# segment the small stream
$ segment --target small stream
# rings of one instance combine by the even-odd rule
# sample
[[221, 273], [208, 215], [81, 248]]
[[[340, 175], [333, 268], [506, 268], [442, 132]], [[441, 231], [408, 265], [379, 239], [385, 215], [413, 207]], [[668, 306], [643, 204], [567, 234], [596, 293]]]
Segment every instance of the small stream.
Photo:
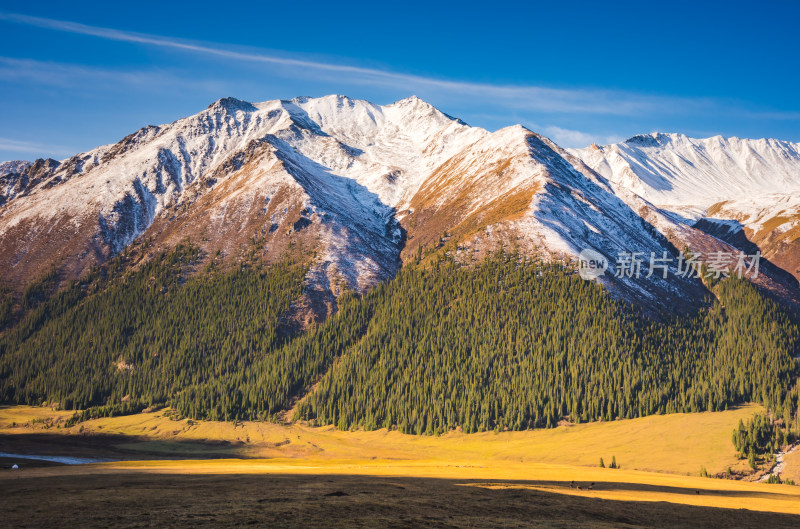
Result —
[[0, 452], [0, 458], [38, 460], [54, 462], [68, 465], [72, 465], [107, 462], [112, 461], [111, 459], [87, 458], [80, 457], [58, 456], [39, 455], [29, 454], [17, 454]]
[[784, 466], [784, 459], [786, 455], [797, 449], [800, 445], [797, 443], [787, 448], [786, 452], [781, 451], [775, 452], [775, 463], [770, 471], [762, 476], [757, 482], [766, 482], [771, 475], [780, 475], [783, 470]]

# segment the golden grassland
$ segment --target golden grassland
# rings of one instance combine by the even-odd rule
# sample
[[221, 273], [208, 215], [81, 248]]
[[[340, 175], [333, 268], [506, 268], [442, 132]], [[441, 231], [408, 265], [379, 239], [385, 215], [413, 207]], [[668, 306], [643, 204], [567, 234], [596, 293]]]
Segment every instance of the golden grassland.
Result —
[[[622, 501], [548, 491], [552, 484], [515, 482], [503, 483], [457, 479], [371, 476], [352, 474], [290, 474], [272, 473], [224, 474], [128, 472], [105, 473], [5, 479], [0, 475], [0, 510], [3, 514], [1, 526], [20, 527], [140, 528], [144, 527], [199, 528], [237, 527], [276, 528], [468, 528], [474, 529], [543, 528], [661, 528], [712, 527], [730, 529], [760, 527], [797, 529], [800, 516], [773, 512], [724, 509], [655, 501]], [[632, 491], [633, 485], [622, 485]]]
[[[94, 434], [121, 441], [117, 447], [153, 460], [125, 461], [68, 467], [31, 468], [16, 474], [2, 473], [2, 481], [40, 477], [130, 474], [167, 475], [231, 475], [358, 476], [449, 480], [459, 486], [493, 490], [534, 491], [594, 499], [627, 502], [666, 502], [692, 506], [751, 510], [800, 515], [800, 487], [698, 477], [702, 467], [712, 474], [745, 466], [737, 457], [730, 436], [738, 421], [762, 409], [756, 406], [746, 406], [722, 412], [652, 416], [638, 419], [570, 425], [536, 431], [465, 434], [456, 431], [439, 437], [407, 435], [388, 431], [339, 431], [330, 427], [315, 428], [299, 424], [282, 425], [256, 422], [227, 423], [170, 419], [166, 410], [120, 417], [90, 420], [70, 428], [59, 427], [72, 413], [22, 406], [0, 408], [0, 440], [46, 435], [53, 439], [92, 438]], [[613, 455], [623, 469], [598, 468], [600, 456], [609, 464]], [[787, 457], [787, 472], [796, 472], [798, 465], [793, 454]], [[202, 460], [206, 452], [222, 458]]]
[[800, 447], [787, 454], [784, 458], [784, 467], [781, 476], [784, 479], [789, 479], [798, 484], [800, 484]]
[[34, 477], [115, 475], [120, 473], [174, 475], [264, 475], [271, 474], [301, 476], [364, 476], [386, 478], [432, 478], [453, 481], [459, 486], [498, 489], [528, 490], [615, 501], [664, 502], [695, 506], [773, 512], [800, 515], [800, 486], [778, 485], [629, 470], [540, 463], [522, 463], [492, 460], [438, 461], [429, 459], [411, 460], [378, 459], [372, 460], [352, 459], [346, 460], [311, 458], [245, 459], [129, 461], [65, 467], [48, 467], [29, 469], [26, 473], [7, 474], [5, 478], [29, 479]]
[[711, 474], [746, 468], [746, 462], [737, 459], [731, 439], [732, 432], [738, 421], [751, 416], [762, 408], [755, 406], [745, 406], [723, 412], [651, 416], [637, 419], [579, 424], [532, 431], [466, 434], [453, 432], [440, 436], [416, 436], [383, 429], [374, 431], [339, 431], [332, 427], [311, 427], [299, 424], [282, 425], [259, 422], [230, 423], [207, 421], [171, 420], [165, 410], [119, 417], [90, 420], [68, 429], [58, 427], [72, 413], [44, 408], [18, 406], [0, 408], [0, 435], [42, 432], [53, 434], [92, 433], [135, 437], [137, 442], [128, 442], [126, 447], [150, 452], [211, 451], [228, 454], [232, 457], [349, 459], [355, 456], [361, 459], [424, 459], [436, 461], [473, 460], [519, 463], [552, 463], [582, 466], [597, 466], [601, 457], [609, 464], [613, 456], [624, 469], [698, 475], [703, 467]]

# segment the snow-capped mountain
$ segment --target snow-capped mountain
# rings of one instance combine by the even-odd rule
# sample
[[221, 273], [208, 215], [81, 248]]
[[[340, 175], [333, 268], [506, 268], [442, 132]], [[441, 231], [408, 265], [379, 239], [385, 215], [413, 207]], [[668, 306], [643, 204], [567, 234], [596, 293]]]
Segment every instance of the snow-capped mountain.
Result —
[[59, 163], [54, 160], [37, 160], [36, 164], [26, 161], [17, 160], [0, 163], [0, 206], [1, 206], [18, 195], [25, 192], [29, 185], [34, 185], [37, 181], [37, 177], [47, 173], [47, 171]]
[[591, 146], [584, 149], [570, 150], [593, 169], [617, 185], [629, 189], [648, 201], [660, 207], [684, 211], [688, 214], [703, 215], [714, 204], [743, 197], [779, 193], [797, 193], [800, 188], [800, 144], [769, 139], [751, 140], [718, 136], [705, 139], [693, 139], [681, 134], [652, 134], [635, 136], [621, 143], [607, 146]]
[[[361, 291], [391, 277], [416, 250], [453, 240], [459, 258], [469, 261], [483, 252], [505, 246], [550, 259], [573, 260], [586, 247], [607, 256], [611, 267], [601, 281], [621, 297], [666, 307], [699, 302], [706, 292], [699, 280], [658, 274], [646, 279], [619, 274], [614, 261], [621, 251], [675, 258], [683, 243], [733, 251], [735, 242], [696, 225], [700, 217], [739, 208], [729, 190], [758, 185], [763, 192], [797, 181], [797, 145], [768, 141], [757, 156], [744, 140], [693, 140], [680, 136], [648, 136], [596, 150], [565, 151], [543, 136], [516, 125], [493, 133], [466, 124], [413, 97], [383, 106], [338, 96], [250, 103], [226, 97], [196, 115], [166, 125], [145, 127], [115, 144], [103, 146], [63, 161], [9, 162], [0, 167], [0, 266], [8, 283], [23, 285], [55, 266], [64, 278], [75, 277], [138, 240], [148, 239], [148, 248], [169, 247], [188, 237], [211, 255], [233, 262], [254, 251], [269, 262], [298, 249], [314, 256], [307, 280], [314, 313], [330, 311], [342, 287]], [[725, 185], [725, 175], [731, 166], [739, 169]], [[756, 161], [741, 161], [749, 153]], [[697, 185], [712, 186], [704, 193]]]
[[431, 170], [487, 132], [467, 126], [414, 97], [384, 107], [339, 96], [253, 104], [230, 98], [219, 100], [198, 114], [164, 126], [148, 126], [116, 143], [74, 156], [60, 163], [50, 160], [10, 166], [2, 180], [5, 204], [0, 211], [0, 264], [11, 282], [25, 282], [56, 265], [66, 276], [78, 276], [90, 265], [117, 253], [145, 233], [158, 244], [169, 245], [190, 236], [210, 251], [220, 250], [224, 257], [241, 255], [254, 238], [264, 239], [267, 257], [279, 258], [291, 244], [317, 253], [317, 261], [310, 273], [310, 284], [324, 292], [335, 292], [340, 281], [359, 291], [393, 276], [399, 267], [404, 233], [395, 216], [395, 207], [408, 200]]
[[705, 139], [695, 139], [679, 134], [654, 134], [633, 137], [620, 144], [599, 147], [593, 146], [571, 152], [608, 180], [616, 190], [629, 190], [661, 209], [669, 212], [682, 223], [696, 226], [726, 241], [743, 240], [755, 244], [770, 261], [800, 279], [800, 148], [800, 144], [770, 139], [752, 140], [717, 136]]

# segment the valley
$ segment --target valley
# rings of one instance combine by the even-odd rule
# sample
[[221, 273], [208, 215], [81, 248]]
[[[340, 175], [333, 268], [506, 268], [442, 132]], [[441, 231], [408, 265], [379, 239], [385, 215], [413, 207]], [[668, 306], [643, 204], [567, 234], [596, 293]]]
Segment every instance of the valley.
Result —
[[745, 529], [800, 528], [800, 97], [800, 54], [796, 53], [800, 1], [739, 5], [729, 2], [516, 2], [482, 5], [415, 2], [39, 2], [3, 0], [0, 17], [0, 529], [360, 529]]
[[[724, 518], [730, 527], [747, 526], [758, 520], [772, 527], [792, 527], [800, 513], [800, 488], [789, 486], [699, 477], [700, 469], [722, 474], [730, 467], [743, 470], [747, 463], [737, 458], [729, 437], [737, 422], [760, 410], [752, 405], [728, 411], [671, 415], [516, 432], [415, 436], [381, 430], [368, 432], [244, 421], [238, 424], [174, 419], [167, 410], [93, 420], [67, 428], [62, 427], [70, 413], [37, 407], [0, 407], [0, 452], [28, 450], [75, 455], [89, 453], [123, 460], [83, 465], [51, 466], [16, 458], [21, 470], [0, 470], [3, 510], [13, 525], [46, 525], [57, 516], [66, 516], [85, 527], [107, 524], [130, 528], [143, 523], [142, 508], [149, 512], [149, 522], [176, 527], [226, 525], [333, 527], [386, 523], [433, 527], [469, 524], [474, 527], [506, 527], [526, 520], [527, 527], [557, 523], [616, 527], [622, 524], [651, 527], [678, 527], [691, 521], [711, 525]], [[622, 469], [598, 468], [599, 457], [617, 460]], [[49, 495], [56, 499], [47, 510], [36, 504]]]
[[746, 419], [762, 409], [757, 406], [744, 406], [730, 411], [687, 414], [654, 415], [637, 419], [565, 425], [550, 429], [466, 434], [456, 431], [438, 436], [417, 436], [384, 429], [372, 431], [342, 431], [329, 426], [311, 427], [307, 425], [244, 421], [238, 423], [183, 419], [178, 420], [167, 410], [88, 420], [67, 428], [66, 423], [73, 412], [63, 411], [55, 412], [48, 408], [19, 406], [0, 408], [0, 451], [16, 453], [35, 450], [51, 455], [94, 456], [112, 459], [209, 458], [279, 459], [291, 460], [342, 461], [355, 457], [365, 462], [380, 460], [451, 462], [456, 461], [493, 461], [511, 464], [536, 463], [560, 464], [591, 468], [597, 466], [601, 457], [609, 464], [614, 456], [624, 469], [698, 476], [703, 467], [711, 474], [724, 473], [729, 467], [744, 472], [748, 461], [737, 458], [730, 436], [740, 419]]
[[[182, 527], [208, 525], [490, 527], [527, 525], [680, 527], [692, 520], [711, 526], [792, 526], [800, 515], [800, 489], [793, 485], [754, 482], [772, 467], [772, 454], [800, 436], [798, 285], [795, 265], [797, 143], [653, 133], [611, 145], [569, 150], [518, 124], [492, 132], [465, 124], [414, 96], [384, 106], [339, 95], [253, 103], [224, 97], [199, 113], [168, 124], [145, 127], [118, 142], [64, 159], [0, 164], [0, 455], [2, 474], [4, 510], [14, 526], [43, 526], [64, 515], [82, 526], [142, 526], [149, 510], [155, 524]], [[585, 248], [609, 265], [596, 279], [586, 280], [576, 271]], [[711, 261], [739, 255], [750, 259], [746, 275], [710, 269]], [[789, 452], [772, 481], [798, 482], [800, 455]], [[625, 256], [643, 256], [641, 274], [625, 267]], [[56, 495], [59, 515], [38, 507]], [[687, 258], [698, 260], [695, 275], [681, 269]], [[652, 272], [658, 255], [664, 274]]]

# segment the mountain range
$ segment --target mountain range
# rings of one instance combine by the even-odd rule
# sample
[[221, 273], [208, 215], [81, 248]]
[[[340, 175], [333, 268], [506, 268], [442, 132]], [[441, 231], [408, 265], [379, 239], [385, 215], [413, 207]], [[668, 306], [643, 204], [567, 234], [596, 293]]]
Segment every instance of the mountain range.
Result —
[[[598, 280], [617, 297], [648, 308], [678, 310], [699, 305], [710, 294], [702, 279], [677, 272], [682, 251], [699, 256], [761, 253], [759, 273], [749, 278], [788, 307], [800, 302], [800, 144], [776, 140], [725, 138], [694, 139], [680, 134], [647, 133], [613, 145], [564, 150], [549, 139], [517, 124], [494, 132], [465, 124], [415, 97], [383, 106], [336, 95], [252, 103], [225, 97], [199, 113], [167, 125], [147, 126], [119, 141], [61, 160], [12, 161], [0, 164], [0, 266], [7, 287], [19, 291], [53, 269], [62, 282], [76, 278], [135, 244], [154, 253], [189, 239], [207, 255], [231, 266], [255, 251], [266, 262], [276, 262], [289, 252], [303, 251], [309, 258], [303, 319], [321, 319], [336, 309], [337, 299], [347, 289], [361, 293], [395, 276], [404, 264], [428, 249], [444, 247], [461, 262], [472, 262], [501, 247], [530, 257], [574, 264], [585, 248], [605, 256], [610, 268]], [[621, 269], [620, 254], [635, 254], [644, 259], [640, 278]], [[668, 262], [668, 273], [646, 274], [651, 254]]]

